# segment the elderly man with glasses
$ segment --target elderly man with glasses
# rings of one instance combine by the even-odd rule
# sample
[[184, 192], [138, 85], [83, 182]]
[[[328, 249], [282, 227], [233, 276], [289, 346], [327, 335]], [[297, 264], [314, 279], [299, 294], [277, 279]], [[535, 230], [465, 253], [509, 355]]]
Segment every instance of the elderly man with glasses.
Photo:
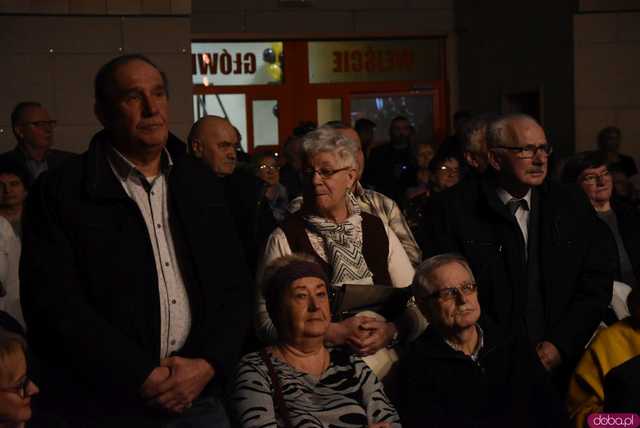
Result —
[[502, 338], [495, 326], [481, 316], [481, 310], [477, 295], [478, 285], [467, 261], [460, 254], [448, 253], [429, 258], [417, 268], [412, 286], [417, 305], [429, 324], [423, 334], [412, 344], [406, 358], [400, 360], [398, 405], [404, 427], [438, 427], [531, 426], [560, 427], [566, 422], [566, 414], [560, 401], [554, 393], [542, 368], [528, 344], [516, 337]]
[[0, 155], [0, 165], [9, 165], [14, 168], [20, 168], [26, 178], [26, 186], [29, 187], [42, 172], [59, 166], [72, 153], [51, 148], [54, 142], [54, 130], [57, 124], [57, 120], [52, 120], [46, 108], [39, 103], [30, 101], [28, 102], [21, 102], [14, 107], [11, 116], [11, 126], [17, 141], [17, 146], [12, 150]]
[[603, 317], [611, 298], [613, 278], [616, 266], [614, 241], [607, 227], [599, 220], [584, 194], [574, 186], [567, 186], [546, 180], [549, 156], [552, 150], [542, 127], [531, 117], [519, 113], [500, 117], [489, 125], [486, 136], [490, 169], [478, 180], [470, 180], [445, 192], [433, 205], [422, 235], [422, 248], [429, 255], [453, 251], [462, 253], [469, 261], [480, 282], [487, 285], [479, 289], [479, 299], [485, 309], [485, 314], [506, 330], [524, 334], [537, 352], [541, 363], [556, 379], [561, 390], [566, 391], [566, 382], [591, 335]]

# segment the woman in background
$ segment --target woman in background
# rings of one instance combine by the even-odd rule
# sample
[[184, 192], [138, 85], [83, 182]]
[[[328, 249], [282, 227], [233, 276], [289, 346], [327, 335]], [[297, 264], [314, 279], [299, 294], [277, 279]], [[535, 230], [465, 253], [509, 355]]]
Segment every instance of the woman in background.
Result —
[[253, 161], [255, 172], [258, 178], [262, 179], [266, 184], [264, 195], [269, 204], [275, 219], [278, 223], [283, 221], [287, 213], [287, 209], [289, 201], [286, 188], [280, 182], [280, 167], [274, 154], [269, 152], [264, 153], [258, 153], [254, 155]]

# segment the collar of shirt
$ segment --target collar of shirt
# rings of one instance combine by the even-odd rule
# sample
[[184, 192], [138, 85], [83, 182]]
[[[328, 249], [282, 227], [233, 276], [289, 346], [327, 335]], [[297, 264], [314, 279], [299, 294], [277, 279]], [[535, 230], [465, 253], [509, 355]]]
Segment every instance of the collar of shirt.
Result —
[[527, 202], [527, 206], [530, 210], [531, 204], [531, 197], [532, 191], [530, 188], [528, 191], [522, 198], [516, 198], [513, 196], [507, 191], [501, 188], [497, 188], [496, 191], [499, 198], [504, 205], [505, 205], [512, 199], [522, 199], [526, 201]]
[[[471, 355], [469, 356], [474, 362], [478, 360], [479, 354], [482, 349], [484, 345], [484, 334], [482, 329], [479, 324], [476, 323], [476, 328], [478, 335], [478, 341], [475, 349]], [[457, 351], [461, 351], [461, 349], [452, 342], [446, 339], [445, 338], [445, 342], [453, 349]]]
[[[111, 144], [108, 153], [109, 161], [114, 171], [122, 181], [126, 181], [133, 175], [135, 175], [139, 178], [145, 178], [141, 181], [148, 183], [147, 179], [136, 167], [136, 166], [114, 147]], [[164, 148], [161, 156], [160, 173], [167, 176], [173, 165], [172, 159], [166, 148]]]
[[357, 197], [358, 197], [362, 196], [364, 192], [364, 188], [358, 179], [355, 184], [353, 194]]

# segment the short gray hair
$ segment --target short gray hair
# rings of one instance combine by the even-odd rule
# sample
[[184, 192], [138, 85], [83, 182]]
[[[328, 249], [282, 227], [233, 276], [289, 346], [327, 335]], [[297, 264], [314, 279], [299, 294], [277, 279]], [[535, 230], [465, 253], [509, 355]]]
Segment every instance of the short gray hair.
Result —
[[357, 143], [345, 137], [335, 129], [323, 126], [305, 135], [303, 139], [303, 150], [307, 160], [321, 153], [332, 153], [336, 155], [340, 168], [346, 167], [357, 168], [356, 155], [358, 148]]
[[501, 145], [512, 146], [516, 146], [517, 144], [516, 135], [512, 127], [512, 122], [520, 120], [526, 120], [538, 124], [538, 122], [531, 116], [521, 113], [510, 113], [500, 117], [488, 124], [486, 135], [486, 143], [489, 148], [494, 148]]
[[473, 282], [476, 281], [470, 266], [465, 258], [461, 255], [457, 253], [446, 253], [431, 257], [422, 262], [416, 269], [412, 284], [413, 295], [418, 299], [424, 299], [436, 291], [434, 283], [433, 272], [439, 268], [453, 263], [457, 263], [463, 266], [469, 273]]
[[478, 132], [482, 131], [486, 132], [491, 123], [499, 117], [498, 115], [489, 113], [474, 115], [471, 119], [464, 124], [462, 132], [463, 150], [466, 152], [477, 153], [482, 152], [482, 148], [480, 147], [472, 141], [472, 137]]

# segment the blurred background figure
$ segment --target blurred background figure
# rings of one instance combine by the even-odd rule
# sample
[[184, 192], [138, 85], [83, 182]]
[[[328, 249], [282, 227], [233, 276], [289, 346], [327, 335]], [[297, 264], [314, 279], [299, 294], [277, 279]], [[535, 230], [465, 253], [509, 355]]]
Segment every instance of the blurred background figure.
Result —
[[405, 116], [397, 116], [391, 122], [389, 130], [389, 142], [379, 146], [372, 150], [362, 178], [363, 185], [383, 194], [397, 202], [403, 197], [407, 186], [401, 179], [403, 175], [411, 166], [415, 165], [415, 154], [411, 146], [412, 126], [410, 121]]
[[409, 178], [411, 185], [406, 191], [404, 197], [405, 201], [410, 200], [416, 197], [429, 192], [429, 187], [431, 174], [429, 170], [429, 165], [435, 154], [435, 150], [433, 145], [424, 143], [422, 144], [417, 144], [415, 148], [416, 156], [416, 165], [410, 172], [412, 176]]
[[27, 192], [21, 170], [12, 164], [0, 165], [0, 303], [0, 309], [8, 313], [24, 327], [24, 320], [20, 302], [19, 279], [19, 265], [21, 250], [22, 215], [23, 207]]
[[413, 185], [406, 190], [403, 202], [404, 209], [403, 211], [410, 228], [413, 234], [417, 232], [424, 216], [424, 211], [426, 203], [432, 192], [432, 173], [428, 167], [434, 157], [435, 151], [434, 147], [429, 144], [418, 144], [416, 148], [417, 167], [413, 171]]
[[365, 159], [368, 159], [374, 144], [374, 132], [375, 134], [376, 123], [366, 118], [361, 118], [356, 121], [354, 125], [354, 130], [358, 133], [360, 140]]
[[282, 162], [280, 172], [280, 181], [286, 189], [290, 199], [294, 199], [302, 194], [302, 179], [301, 175], [302, 165], [302, 138], [308, 133], [317, 128], [316, 124], [312, 122], [304, 122], [294, 129], [293, 135], [288, 138], [283, 147], [283, 156], [278, 159]]
[[224, 195], [233, 217], [236, 230], [244, 248], [250, 268], [255, 272], [256, 264], [267, 238], [276, 225], [269, 202], [265, 198], [267, 183], [256, 177], [254, 172], [237, 168], [237, 155], [238, 133], [229, 121], [223, 117], [209, 115], [202, 117], [192, 126], [188, 141], [190, 152], [195, 158], [201, 159], [220, 180], [224, 188]]
[[429, 164], [429, 169], [431, 173], [432, 189], [435, 192], [440, 192], [455, 185], [460, 181], [462, 172], [462, 163], [457, 151], [443, 146], [438, 151]]
[[606, 164], [610, 167], [623, 171], [627, 177], [632, 177], [638, 173], [637, 167], [632, 157], [620, 153], [620, 148], [622, 141], [622, 136], [621, 131], [618, 127], [612, 126], [608, 126], [599, 131], [597, 141], [598, 150], [605, 156]]
[[21, 171], [16, 165], [8, 164], [4, 165], [0, 164], [0, 216], [4, 217], [11, 225], [16, 235], [20, 237], [22, 233], [22, 215], [24, 203], [28, 194], [25, 182], [26, 178]]
[[264, 195], [273, 214], [273, 216], [278, 223], [283, 221], [288, 212], [287, 209], [289, 201], [286, 188], [280, 182], [280, 167], [274, 153], [270, 152], [264, 153], [256, 153], [253, 158], [252, 162], [254, 167], [255, 175], [266, 183]]
[[242, 135], [238, 129], [235, 125], [234, 128], [237, 138], [237, 142], [235, 147], [236, 151], [237, 168], [244, 169], [250, 169], [251, 167], [250, 162], [252, 157], [247, 153], [245, 152], [242, 146]]
[[54, 130], [57, 124], [57, 120], [52, 120], [46, 108], [41, 103], [29, 101], [18, 103], [14, 108], [11, 115], [11, 126], [17, 141], [17, 146], [12, 150], [0, 155], [0, 166], [9, 164], [20, 170], [25, 180], [24, 184], [29, 187], [42, 172], [57, 167], [73, 154], [52, 148], [54, 141]]
[[630, 205], [637, 209], [640, 208], [640, 196], [638, 191], [627, 172], [621, 167], [621, 163], [608, 165], [608, 169], [612, 179], [613, 185], [612, 201], [618, 202]]
[[452, 151], [461, 157], [463, 153], [464, 141], [464, 130], [468, 123], [473, 117], [473, 113], [469, 110], [459, 110], [454, 113], [453, 118], [453, 127], [454, 133], [446, 138], [440, 145], [440, 147], [445, 147], [447, 151]]
[[613, 182], [612, 177], [606, 163], [607, 158], [602, 152], [593, 151], [580, 153], [569, 159], [565, 165], [563, 173], [564, 182], [578, 184], [587, 196], [598, 215], [609, 227], [615, 239], [617, 245], [618, 265], [616, 280], [624, 282], [633, 288], [637, 286], [637, 282], [640, 274], [640, 214], [631, 206], [612, 198]]
[[38, 387], [29, 379], [27, 371], [26, 343], [21, 336], [0, 328], [0, 427], [24, 427], [26, 422], [30, 420], [32, 416], [31, 400], [39, 391]]
[[482, 114], [474, 116], [465, 122], [462, 131], [462, 145], [463, 155], [469, 170], [474, 172], [469, 176], [479, 175], [484, 173], [489, 165], [488, 156], [488, 149], [486, 141], [486, 134], [487, 128], [492, 120], [496, 119], [497, 115], [487, 114]]
[[439, 193], [446, 189], [454, 186], [461, 180], [463, 163], [457, 151], [451, 146], [441, 146], [435, 155], [429, 162], [427, 170], [428, 174], [419, 169], [417, 173], [428, 177], [428, 182], [422, 184], [423, 190], [412, 195], [413, 197], [407, 200], [404, 211], [413, 233], [417, 234], [429, 208], [430, 200], [434, 193]]

